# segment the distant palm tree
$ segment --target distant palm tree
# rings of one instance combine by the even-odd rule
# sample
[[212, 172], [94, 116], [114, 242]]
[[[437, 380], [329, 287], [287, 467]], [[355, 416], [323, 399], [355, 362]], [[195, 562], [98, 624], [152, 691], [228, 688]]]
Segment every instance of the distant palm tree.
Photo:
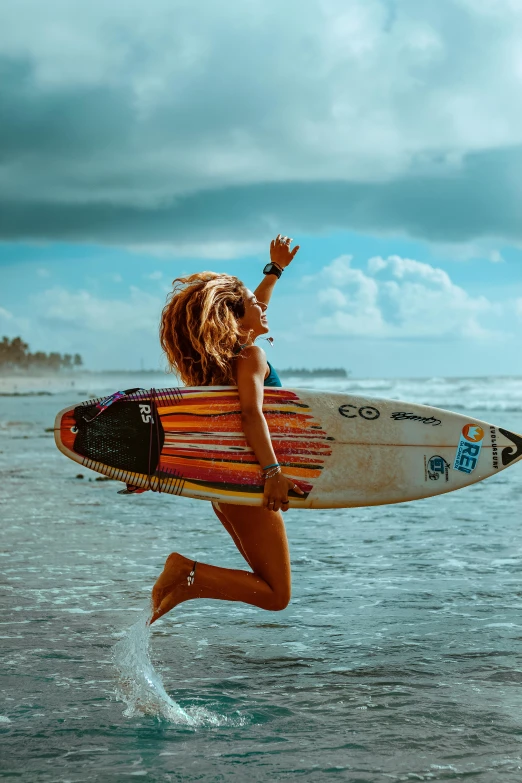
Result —
[[57, 371], [61, 369], [71, 369], [80, 367], [84, 364], [81, 355], [77, 353], [74, 356], [70, 354], [61, 355], [59, 352], [52, 352], [48, 354], [40, 351], [33, 353], [29, 353], [29, 345], [23, 341], [21, 337], [17, 337], [10, 339], [4, 335], [0, 343], [0, 369], [27, 369], [31, 367], [36, 368]]

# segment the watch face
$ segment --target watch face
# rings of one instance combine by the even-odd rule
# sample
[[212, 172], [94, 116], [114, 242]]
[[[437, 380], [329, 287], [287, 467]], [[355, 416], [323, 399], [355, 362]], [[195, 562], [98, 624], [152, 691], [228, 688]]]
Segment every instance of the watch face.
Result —
[[274, 274], [279, 278], [281, 275], [281, 270], [271, 262], [264, 267], [263, 272], [265, 274]]

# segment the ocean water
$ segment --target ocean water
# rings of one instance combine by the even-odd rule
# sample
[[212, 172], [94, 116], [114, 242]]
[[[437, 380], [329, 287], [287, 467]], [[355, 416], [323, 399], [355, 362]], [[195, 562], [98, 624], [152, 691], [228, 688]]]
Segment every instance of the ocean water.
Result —
[[[70, 403], [124, 387], [168, 385], [163, 378], [93, 377], [69, 390], [46, 396], [0, 397], [0, 495], [2, 579], [0, 732], [2, 777], [30, 782], [118, 781], [138, 776], [151, 781], [439, 781], [519, 782], [522, 778], [522, 465], [517, 465], [473, 487], [420, 502], [362, 509], [290, 511], [285, 515], [293, 562], [293, 597], [284, 612], [270, 613], [244, 605], [213, 601], [189, 601], [149, 629], [146, 625], [150, 589], [170, 551], [224, 566], [245, 567], [239, 554], [206, 502], [157, 495], [119, 496], [117, 483], [98, 478], [57, 452], [51, 431], [56, 411]], [[305, 385], [432, 404], [470, 414], [515, 431], [522, 432], [522, 378], [308, 381]]]

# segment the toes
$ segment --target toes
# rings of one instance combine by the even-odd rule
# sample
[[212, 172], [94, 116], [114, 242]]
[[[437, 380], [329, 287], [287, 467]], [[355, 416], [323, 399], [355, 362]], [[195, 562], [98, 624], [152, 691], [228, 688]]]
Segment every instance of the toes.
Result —
[[149, 623], [152, 624], [170, 611], [174, 607], [175, 603], [175, 600], [172, 593], [167, 593], [163, 598], [159, 604], [154, 606]]
[[152, 600], [155, 607], [160, 605], [161, 601], [176, 582], [177, 574], [181, 557], [178, 553], [171, 553], [166, 559], [163, 570], [156, 582], [152, 590]]
[[159, 588], [156, 584], [152, 590], [152, 595], [151, 595], [153, 611], [157, 611], [163, 601], [168, 594], [169, 588], [164, 586]]

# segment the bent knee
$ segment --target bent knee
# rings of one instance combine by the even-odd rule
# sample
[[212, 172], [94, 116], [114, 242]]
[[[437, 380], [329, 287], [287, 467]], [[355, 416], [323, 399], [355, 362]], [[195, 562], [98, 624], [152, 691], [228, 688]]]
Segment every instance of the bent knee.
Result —
[[285, 609], [288, 605], [290, 601], [291, 596], [291, 592], [289, 588], [288, 589], [280, 591], [274, 593], [270, 602], [269, 610], [274, 611], [281, 611]]

